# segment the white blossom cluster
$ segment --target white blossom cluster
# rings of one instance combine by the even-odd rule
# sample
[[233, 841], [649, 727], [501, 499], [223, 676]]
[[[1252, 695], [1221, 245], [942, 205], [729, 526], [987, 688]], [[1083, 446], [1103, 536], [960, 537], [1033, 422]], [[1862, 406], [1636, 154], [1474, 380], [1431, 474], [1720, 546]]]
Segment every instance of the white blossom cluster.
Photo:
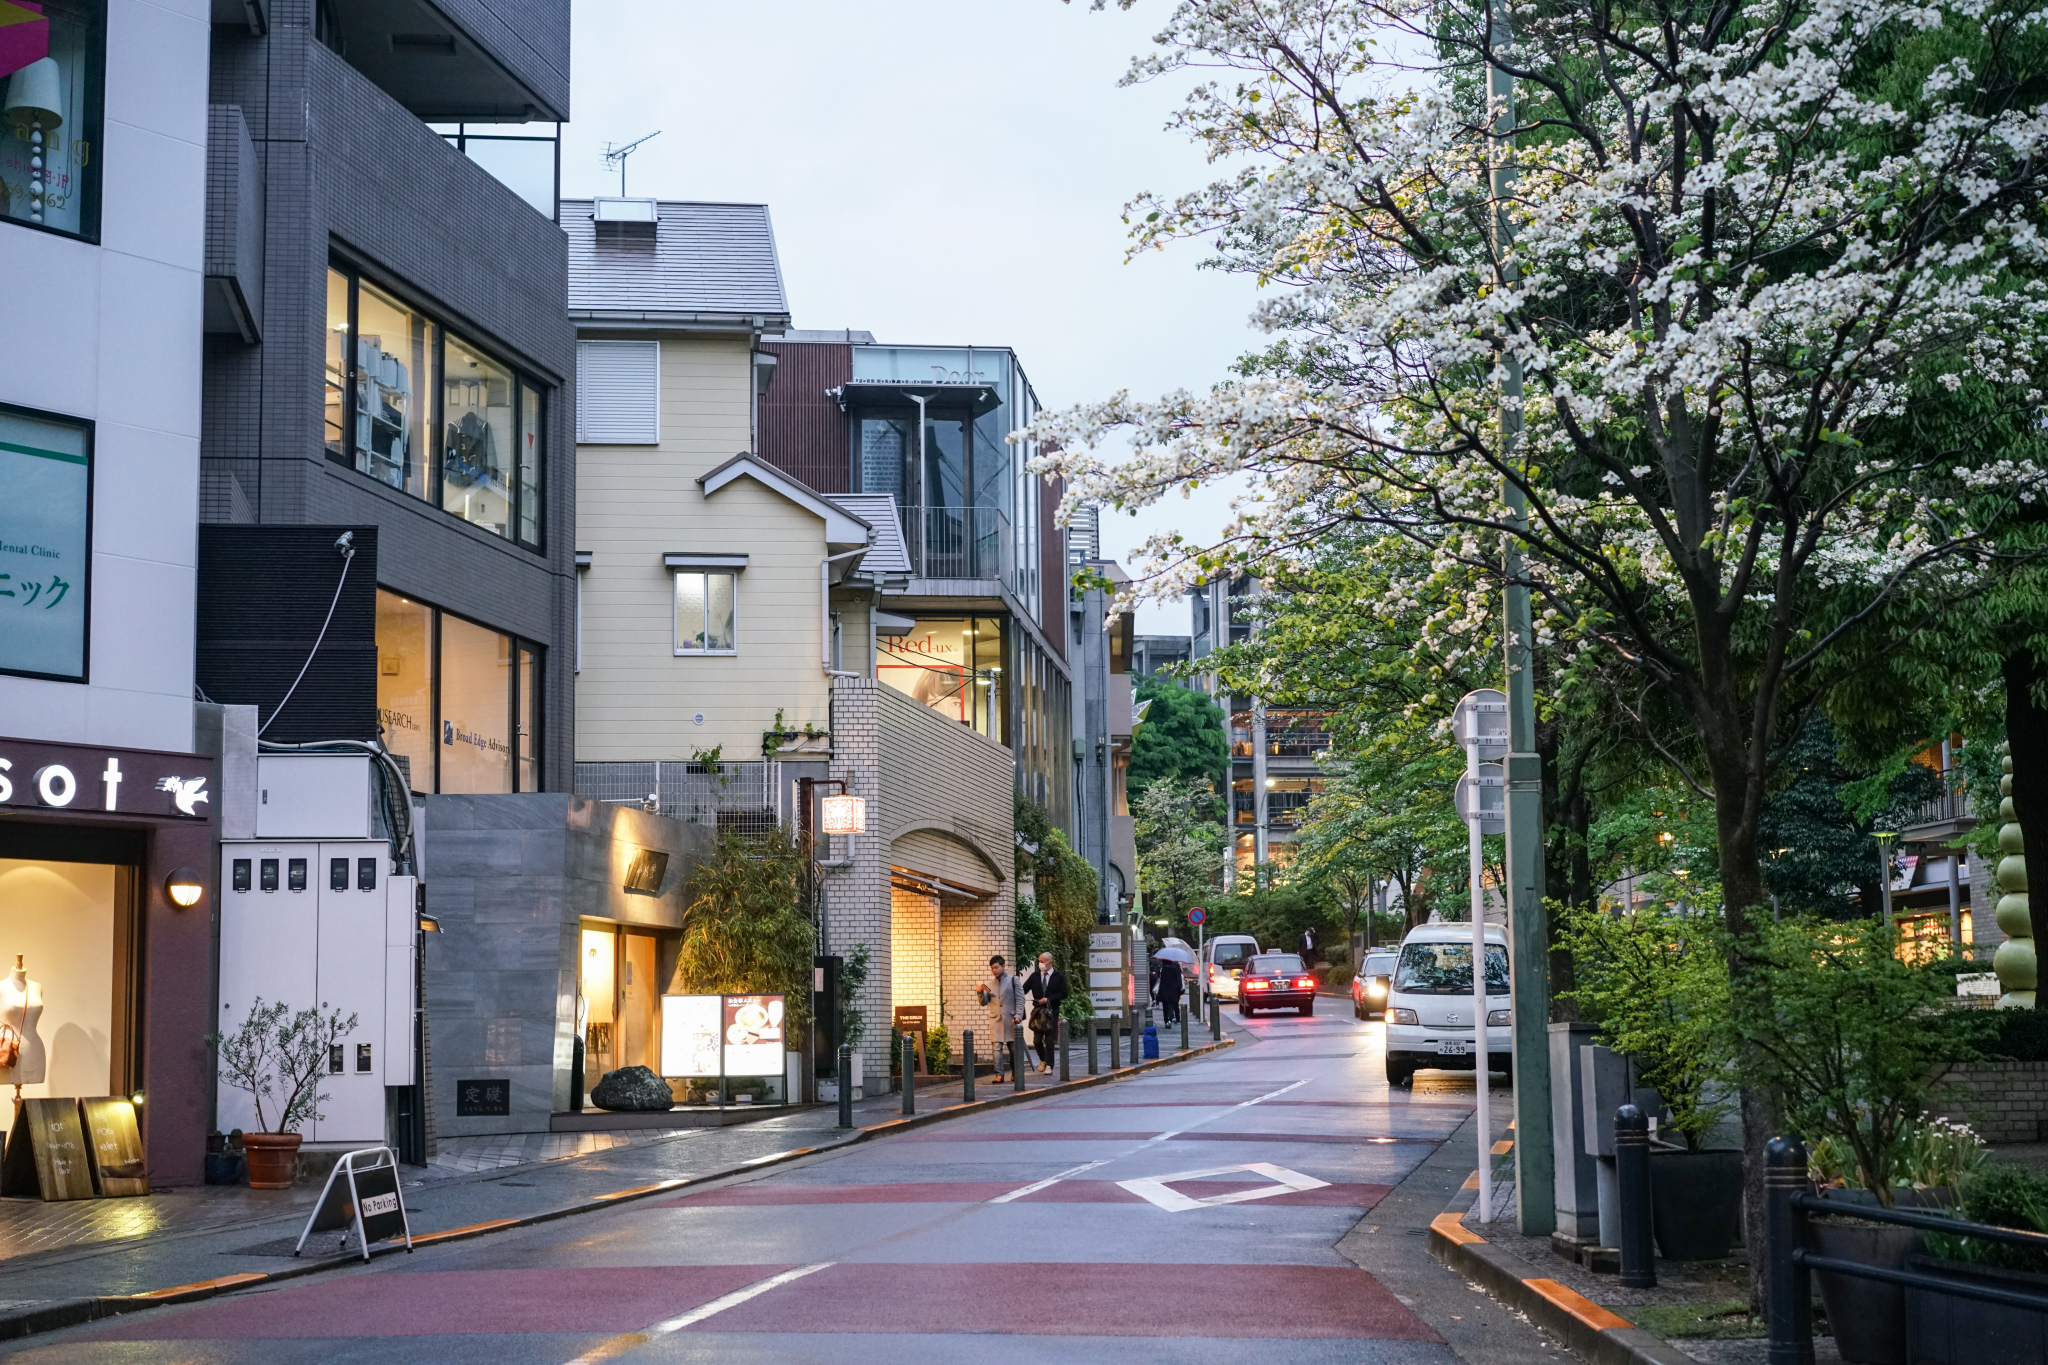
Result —
[[[1131, 204], [1134, 250], [1202, 237], [1225, 268], [1256, 273], [1268, 289], [1257, 318], [1276, 340], [1229, 384], [1143, 403], [1126, 394], [1045, 416], [1024, 435], [1051, 449], [1032, 468], [1066, 479], [1066, 501], [1131, 509], [1233, 474], [1251, 480], [1221, 543], [1198, 546], [1170, 532], [1147, 543], [1138, 591], [1169, 595], [1220, 571], [1266, 572], [1309, 561], [1334, 525], [1370, 526], [1429, 547], [1427, 578], [1394, 589], [1398, 603], [1429, 601], [1446, 581], [1469, 582], [1469, 602], [1430, 621], [1438, 650], [1494, 648], [1498, 585], [1511, 578], [1536, 590], [1538, 644], [1591, 643], [1675, 675], [1703, 619], [1753, 617], [1811, 656], [1840, 624], [1815, 625], [1812, 598], [1851, 589], [1872, 602], [1914, 574], [1965, 574], [1985, 497], [2031, 503], [2048, 490], [2048, 469], [2030, 453], [1914, 439], [1915, 423], [1960, 391], [1988, 410], [2037, 410], [2048, 314], [2041, 194], [2048, 157], [2048, 106], [2010, 103], [2012, 64], [2048, 18], [2048, 0], [1809, 0], [1743, 6], [1706, 29], [1678, 17], [1624, 32], [1607, 8], [1518, 6], [1500, 17], [1408, 0], [1186, 0], [1129, 78], [1209, 69], [1176, 120], [1227, 172], [1203, 190]], [[1488, 61], [1516, 76], [1513, 103], [1488, 95]]]

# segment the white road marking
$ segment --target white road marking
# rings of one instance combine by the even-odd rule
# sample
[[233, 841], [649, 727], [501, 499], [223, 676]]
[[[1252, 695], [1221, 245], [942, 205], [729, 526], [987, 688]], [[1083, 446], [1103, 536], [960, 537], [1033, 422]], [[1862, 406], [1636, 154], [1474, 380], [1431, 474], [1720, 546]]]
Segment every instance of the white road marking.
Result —
[[[1182, 1211], [1261, 1199], [1285, 1193], [1324, 1187], [1330, 1183], [1269, 1163], [1248, 1163], [1116, 1182], [1123, 1188], [1167, 1211]], [[1231, 1192], [1196, 1199], [1169, 1188], [1169, 1184], [1242, 1171], [1263, 1175], [1276, 1183], [1266, 1188]]]
[[1056, 1175], [995, 1197], [987, 1202], [993, 1204], [1007, 1203], [1049, 1187], [1064, 1179], [1107, 1163], [1108, 1158], [1082, 1164]]
[[612, 1338], [571, 1361], [567, 1365], [602, 1365], [663, 1335], [670, 1334], [714, 1316], [776, 1288], [836, 1264], [828, 1260], [781, 1273], [746, 1286], [678, 1316], [641, 1330]]

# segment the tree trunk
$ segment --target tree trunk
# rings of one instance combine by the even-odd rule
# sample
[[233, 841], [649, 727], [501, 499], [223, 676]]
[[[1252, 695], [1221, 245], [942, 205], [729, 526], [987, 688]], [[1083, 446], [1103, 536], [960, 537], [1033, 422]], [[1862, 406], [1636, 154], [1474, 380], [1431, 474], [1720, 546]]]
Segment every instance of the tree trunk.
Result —
[[[2006, 719], [2009, 750], [2012, 761], [2012, 801], [2023, 835], [2033, 935], [2038, 950], [2048, 926], [2048, 897], [2031, 885], [2037, 881], [2048, 887], [2048, 710], [2035, 695], [2035, 689], [2048, 690], [2048, 667], [2025, 648], [2006, 656], [2003, 669], [2006, 692]], [[2036, 1009], [2048, 1008], [2048, 990], [2036, 990]], [[1981, 920], [1983, 907], [1976, 911]]]

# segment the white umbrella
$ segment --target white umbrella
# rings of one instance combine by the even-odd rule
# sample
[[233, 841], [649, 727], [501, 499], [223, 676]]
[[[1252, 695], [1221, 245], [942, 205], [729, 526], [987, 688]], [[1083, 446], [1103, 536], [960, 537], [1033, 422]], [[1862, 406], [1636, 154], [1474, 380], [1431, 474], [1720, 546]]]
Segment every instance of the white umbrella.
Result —
[[1193, 965], [1196, 959], [1192, 951], [1184, 945], [1176, 944], [1168, 944], [1151, 953], [1154, 960], [1163, 961], [1171, 961]]

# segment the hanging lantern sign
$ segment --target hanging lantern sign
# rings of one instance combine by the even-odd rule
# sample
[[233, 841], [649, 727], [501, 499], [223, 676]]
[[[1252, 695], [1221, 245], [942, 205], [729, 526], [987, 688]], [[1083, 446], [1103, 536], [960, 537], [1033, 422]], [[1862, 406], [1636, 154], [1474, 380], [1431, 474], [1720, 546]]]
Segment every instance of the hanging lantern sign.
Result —
[[866, 832], [866, 802], [864, 798], [850, 795], [834, 795], [821, 798], [821, 831], [827, 834], [853, 834]]

